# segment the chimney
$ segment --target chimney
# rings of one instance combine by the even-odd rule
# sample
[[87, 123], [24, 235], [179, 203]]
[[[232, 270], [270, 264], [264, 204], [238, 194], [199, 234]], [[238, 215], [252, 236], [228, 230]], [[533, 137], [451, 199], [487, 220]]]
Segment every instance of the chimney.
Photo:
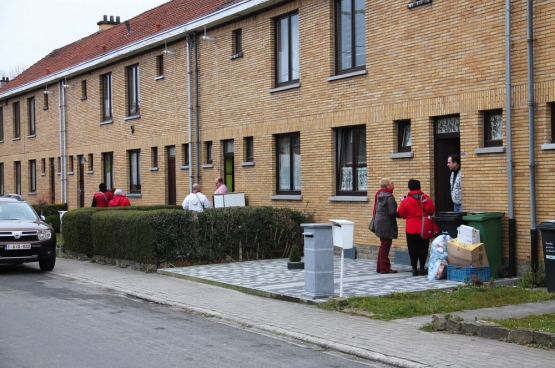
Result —
[[0, 80], [0, 87], [2, 87], [9, 82], [9, 77], [2, 77]]
[[118, 16], [117, 15], [114, 21], [114, 16], [110, 16], [110, 18], [108, 21], [108, 16], [104, 14], [103, 19], [103, 20], [98, 22], [97, 24], [99, 27], [99, 31], [101, 32], [109, 29], [119, 24], [120, 24], [120, 17]]

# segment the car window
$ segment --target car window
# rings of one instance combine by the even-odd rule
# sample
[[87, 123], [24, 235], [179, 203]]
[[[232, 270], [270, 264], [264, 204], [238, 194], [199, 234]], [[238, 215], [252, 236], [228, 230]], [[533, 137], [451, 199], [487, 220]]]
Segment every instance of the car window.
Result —
[[4, 203], [0, 204], [0, 220], [37, 220], [37, 216], [35, 212], [31, 206], [24, 202], [20, 202], [18, 203]]

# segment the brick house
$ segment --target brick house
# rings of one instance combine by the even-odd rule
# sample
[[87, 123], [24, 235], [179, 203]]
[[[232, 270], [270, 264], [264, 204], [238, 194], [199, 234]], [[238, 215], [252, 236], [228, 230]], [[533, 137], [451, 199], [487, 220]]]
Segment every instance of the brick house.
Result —
[[[371, 257], [379, 241], [367, 228], [379, 179], [391, 176], [396, 182], [396, 198], [405, 193], [407, 179], [418, 178], [440, 212], [452, 210], [446, 155], [460, 151], [463, 175], [463, 211], [505, 211], [502, 221], [503, 259], [509, 258], [509, 216], [513, 220], [516, 264], [524, 268], [541, 248], [534, 236], [535, 223], [554, 217], [551, 155], [555, 154], [555, 89], [553, 33], [555, 0], [537, 1], [533, 7], [533, 81], [528, 76], [527, 8], [524, 0], [511, 0], [509, 18], [503, 1], [486, 0], [453, 2], [441, 0], [398, 1], [330, 0], [173, 0], [123, 23], [112, 17], [101, 20], [99, 32], [50, 53], [13, 80], [0, 82], [0, 186], [2, 193], [19, 192], [33, 202], [32, 196], [49, 196], [51, 201], [67, 203], [70, 209], [89, 205], [100, 182], [126, 190], [133, 205], [181, 203], [195, 181], [201, 183], [206, 194], [212, 194], [214, 177], [222, 176], [230, 190], [245, 193], [248, 205], [284, 206], [314, 212], [318, 223], [334, 217], [355, 221], [355, 241], [362, 257]], [[402, 219], [399, 238], [393, 247], [406, 248]], [[510, 47], [507, 51], [506, 19], [510, 19]], [[512, 108], [507, 115], [507, 87]], [[532, 111], [528, 86], [534, 89]]]

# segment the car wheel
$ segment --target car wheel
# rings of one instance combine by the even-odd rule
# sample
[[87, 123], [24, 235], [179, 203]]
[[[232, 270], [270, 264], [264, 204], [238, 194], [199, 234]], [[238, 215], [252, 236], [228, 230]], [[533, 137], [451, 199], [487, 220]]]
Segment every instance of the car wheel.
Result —
[[43, 271], [49, 271], [53, 270], [56, 261], [56, 257], [52, 257], [44, 260], [40, 260], [39, 263], [40, 269]]

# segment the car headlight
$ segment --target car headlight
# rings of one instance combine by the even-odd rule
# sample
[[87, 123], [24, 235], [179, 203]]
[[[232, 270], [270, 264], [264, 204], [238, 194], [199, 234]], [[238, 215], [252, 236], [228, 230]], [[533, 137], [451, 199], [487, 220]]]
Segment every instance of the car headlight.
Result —
[[38, 233], [38, 239], [41, 240], [47, 240], [51, 238], [52, 237], [52, 233], [51, 230], [39, 230]]

